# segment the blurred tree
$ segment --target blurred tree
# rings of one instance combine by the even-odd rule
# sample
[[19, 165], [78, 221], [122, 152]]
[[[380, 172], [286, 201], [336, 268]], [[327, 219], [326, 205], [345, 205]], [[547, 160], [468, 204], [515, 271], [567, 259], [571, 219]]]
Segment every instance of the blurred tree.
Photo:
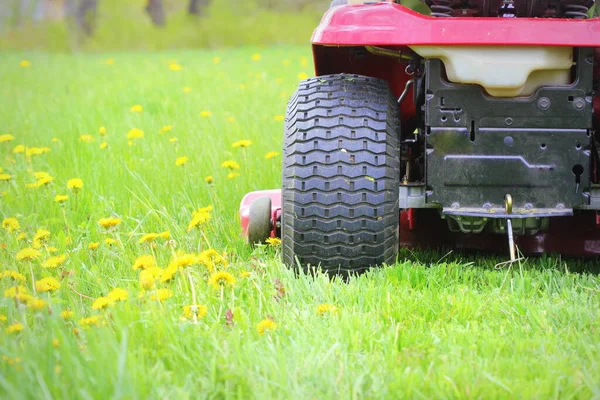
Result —
[[78, 26], [81, 31], [87, 36], [92, 36], [94, 32], [96, 26], [97, 14], [97, 0], [81, 0], [76, 10], [75, 15]]
[[154, 25], [159, 26], [164, 26], [166, 22], [165, 13], [162, 0], [147, 0], [147, 3], [145, 9], [149, 15]]
[[194, 15], [202, 15], [204, 14], [204, 10], [209, 6], [211, 1], [209, 0], [190, 0], [189, 2], [188, 9], [188, 13]]

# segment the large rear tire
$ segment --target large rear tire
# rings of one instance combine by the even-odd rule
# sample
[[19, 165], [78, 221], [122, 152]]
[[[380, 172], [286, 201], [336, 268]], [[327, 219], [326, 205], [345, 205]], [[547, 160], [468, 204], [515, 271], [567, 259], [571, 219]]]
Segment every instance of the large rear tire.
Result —
[[399, 203], [399, 109], [386, 81], [357, 75], [339, 74], [307, 79], [301, 83], [288, 104], [285, 129], [282, 198], [282, 254], [285, 264], [294, 268], [300, 265], [305, 269], [318, 266], [330, 273], [345, 275], [350, 271], [359, 272], [375, 265], [396, 262], [398, 247]]

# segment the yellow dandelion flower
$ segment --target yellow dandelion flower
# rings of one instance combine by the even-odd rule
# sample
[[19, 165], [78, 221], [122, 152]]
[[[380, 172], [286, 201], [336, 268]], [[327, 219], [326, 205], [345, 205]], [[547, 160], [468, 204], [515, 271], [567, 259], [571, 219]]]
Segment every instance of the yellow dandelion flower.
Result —
[[209, 271], [213, 271], [216, 265], [221, 265], [226, 266], [228, 263], [224, 256], [220, 254], [214, 249], [207, 249], [199, 254], [198, 259], [199, 262], [207, 267]]
[[214, 182], [213, 176], [211, 175], [205, 177], [205, 181], [206, 183], [211, 184]]
[[38, 292], [49, 292], [54, 291], [59, 289], [61, 285], [60, 285], [59, 281], [52, 277], [46, 277], [35, 282], [35, 287]]
[[203, 225], [208, 222], [212, 218], [210, 213], [212, 210], [212, 206], [208, 206], [199, 209], [193, 213], [193, 217], [188, 226], [188, 232], [192, 230], [195, 227], [199, 227]]
[[169, 63], [169, 69], [172, 71], [180, 71], [182, 70], [182, 66], [179, 64], [175, 63], [171, 63], [170, 65]]
[[19, 285], [15, 286], [13, 286], [9, 288], [4, 291], [4, 297], [7, 298], [16, 298], [20, 295], [26, 295], [28, 294], [28, 290], [26, 287]]
[[228, 179], [233, 179], [237, 177], [241, 176], [240, 173], [236, 172], [230, 172], [227, 176]]
[[10, 181], [12, 178], [13, 177], [9, 174], [5, 173], [1, 173], [0, 176], [0, 181]]
[[252, 60], [255, 61], [260, 61], [262, 58], [261, 54], [257, 53], [253, 53], [255, 54], [252, 54]]
[[192, 91], [193, 90], [189, 87], [184, 87], [183, 90], [185, 93], [188, 93]]
[[212, 115], [212, 112], [205, 110], [204, 110], [200, 112], [200, 116], [204, 118], [209, 117], [213, 116]]
[[165, 134], [163, 133], [170, 132], [172, 130], [172, 126], [170, 125], [165, 125], [167, 126], [163, 126], [160, 130], [160, 134]]
[[167, 282], [173, 279], [178, 271], [177, 267], [173, 265], [169, 265], [166, 269], [164, 269], [162, 273], [160, 278], [160, 282]]
[[26, 148], [26, 152], [25, 153], [27, 157], [31, 157], [31, 156], [44, 154], [51, 151], [52, 150], [48, 147], [39, 148], [35, 147], [34, 147], [32, 148]]
[[40, 311], [46, 307], [47, 303], [45, 300], [36, 298], [31, 298], [26, 302], [26, 306], [31, 309], [36, 311]]
[[154, 284], [161, 278], [163, 271], [160, 267], [151, 267], [142, 270], [139, 277], [141, 286], [145, 289], [149, 289], [153, 288]]
[[63, 203], [67, 201], [69, 197], [70, 196], [64, 195], [56, 195], [54, 199], [55, 202], [59, 203]]
[[23, 232], [18, 235], [17, 236], [17, 241], [22, 241], [27, 240], [27, 234]]
[[191, 254], [181, 254], [172, 259], [170, 263], [169, 262], [169, 267], [175, 268], [176, 270], [180, 268], [184, 268], [192, 265], [197, 264], [201, 261], [197, 255]]
[[0, 143], [2, 143], [14, 140], [15, 139], [13, 135], [9, 134], [4, 134], [0, 135]]
[[172, 297], [173, 297], [173, 291], [169, 289], [163, 289], [158, 289], [155, 294], [154, 293], [151, 297], [152, 300], [163, 301]]
[[100, 243], [98, 242], [90, 242], [88, 246], [89, 249], [92, 250], [96, 250], [98, 248]]
[[232, 160], [228, 160], [221, 163], [221, 167], [231, 169], [239, 169], [240, 167], [238, 163]]
[[7, 319], [6, 315], [0, 314], [0, 322], [4, 322], [8, 320]]
[[127, 134], [127, 139], [133, 140], [134, 139], [140, 139], [144, 137], [144, 133], [141, 129], [137, 128], [133, 128], [129, 130]]
[[100, 126], [98, 130], [99, 134], [102, 136], [106, 135], [107, 131], [105, 127], [104, 126]]
[[13, 280], [14, 281], [19, 281], [24, 282], [26, 279], [24, 275], [16, 271], [12, 270], [6, 270], [1, 273], [0, 274], [0, 278], [9, 278]]
[[41, 252], [39, 250], [32, 248], [25, 248], [21, 250], [16, 254], [16, 259], [19, 261], [29, 261], [34, 260], [41, 256]]
[[136, 258], [136, 260], [135, 260], [132, 268], [135, 270], [140, 269], [149, 269], [157, 266], [156, 260], [155, 260], [154, 256], [146, 254], [147, 255], [142, 255]]
[[226, 118], [226, 121], [229, 123], [234, 123], [235, 121], [235, 117], [231, 116], [230, 116]]
[[107, 296], [108, 298], [113, 301], [123, 301], [127, 300], [128, 296], [128, 294], [127, 290], [117, 287], [116, 286]]
[[57, 248], [53, 246], [47, 246], [46, 249], [48, 253], [53, 253], [58, 252], [58, 248]]
[[93, 142], [94, 140], [93, 136], [88, 134], [83, 134], [85, 135], [81, 135], [79, 139], [80, 141], [90, 143], [88, 142]]
[[105, 64], [109, 65], [113, 65], [115, 61], [115, 59], [113, 58], [108, 58], [105, 62]]
[[86, 329], [94, 326], [98, 326], [100, 323], [100, 317], [98, 316], [92, 316], [87, 318], [83, 318], [79, 320], [79, 324], [82, 328]]
[[117, 240], [116, 240], [112, 238], [105, 238], [104, 241], [108, 246], [116, 245], [118, 243]]
[[60, 347], [60, 342], [57, 338], [53, 338], [51, 342], [54, 348], [56, 348]]
[[108, 147], [108, 143], [106, 142], [102, 142], [99, 146], [100, 149], [106, 149]]
[[281, 115], [275, 115], [273, 119], [274, 121], [278, 122], [283, 121], [285, 120], [285, 116]]
[[18, 333], [24, 330], [24, 326], [20, 323], [17, 322], [17, 323], [10, 324], [5, 330], [7, 334], [11, 334]]
[[62, 311], [60, 315], [62, 316], [60, 317], [66, 320], [73, 318], [74, 314], [74, 312], [70, 310], [64, 310], [66, 311]]
[[48, 230], [44, 229], [37, 229], [33, 239], [34, 244], [34, 248], [38, 248], [42, 246], [40, 245], [47, 241], [51, 234]]
[[31, 66], [31, 62], [28, 60], [22, 60], [21, 62], [20, 60], [19, 66], [23, 68], [27, 68]]
[[16, 154], [20, 153], [24, 153], [26, 148], [25, 147], [25, 146], [21, 144], [19, 145], [18, 145], [11, 151]]
[[233, 143], [232, 142], [232, 147], [235, 148], [244, 148], [249, 147], [252, 143], [252, 141], [250, 140], [240, 140]]
[[176, 159], [175, 164], [177, 166], [182, 166], [188, 162], [189, 160], [190, 159], [186, 156], [181, 156]]
[[54, 143], [58, 143], [60, 140], [58, 138], [54, 137], [53, 139], [52, 137], [52, 142]]
[[263, 335], [268, 332], [277, 329], [278, 326], [273, 320], [269, 319], [264, 319], [257, 324], [257, 330], [258, 334]]
[[78, 178], [72, 178], [74, 179], [69, 179], [67, 183], [67, 188], [75, 191], [79, 190], [83, 188], [83, 183], [82, 179]]
[[274, 247], [277, 246], [281, 245], [281, 239], [279, 238], [273, 237], [269, 237], [271, 238], [267, 238], [265, 242], [269, 245]]
[[107, 297], [100, 297], [94, 301], [92, 305], [92, 309], [99, 310], [107, 308], [113, 305], [114, 305], [114, 300], [111, 299]]
[[143, 111], [143, 107], [141, 105], [137, 104], [138, 105], [133, 105], [130, 109], [131, 112], [141, 112]]
[[2, 227], [6, 230], [10, 232], [18, 231], [20, 228], [20, 224], [18, 220], [16, 218], [12, 217], [7, 217], [9, 218], [4, 218], [2, 222]]
[[194, 319], [198, 319], [203, 317], [207, 314], [208, 308], [207, 306], [203, 305], [185, 305], [187, 306], [183, 306], [183, 313], [184, 318], [192, 320]]
[[300, 72], [299, 74], [298, 72], [298, 79], [300, 80], [304, 80], [308, 78], [308, 74], [304, 72]]
[[328, 313], [334, 314], [337, 313], [338, 309], [336, 306], [327, 303], [323, 303], [323, 304], [318, 305], [316, 309], [316, 314], [321, 315]]
[[45, 172], [34, 172], [34, 176], [37, 180], [36, 182], [31, 184], [27, 184], [26, 187], [31, 188], [38, 188], [42, 186], [46, 185], [52, 182], [54, 179], [49, 173]]
[[49, 258], [41, 264], [43, 268], [47, 268], [54, 269], [63, 265], [67, 259], [67, 255], [58, 255]]
[[118, 225], [122, 222], [122, 219], [118, 218], [111, 217], [107, 218], [101, 218], [98, 222], [102, 227], [107, 228], [112, 228]]
[[279, 156], [279, 153], [274, 151], [272, 151], [265, 154], [265, 159], [271, 159], [276, 157]]
[[220, 272], [213, 273], [208, 280], [208, 284], [212, 286], [216, 290], [223, 286], [234, 286], [236, 281], [234, 276], [230, 273], [225, 271], [218, 271]]
[[247, 271], [242, 271], [240, 274], [240, 276], [241, 278], [245, 278], [251, 276], [252, 274], [251, 272]]
[[172, 143], [177, 143], [178, 141], [179, 140], [175, 137], [173, 137], [169, 139], [169, 142]]
[[166, 239], [170, 239], [170, 231], [163, 231], [165, 232], [157, 233], [148, 233], [143, 235], [139, 240], [140, 244], [148, 242], [152, 242], [156, 239], [159, 238]]
[[219, 64], [221, 62], [221, 58], [217, 56], [215, 56], [214, 58], [213, 56], [212, 62], [213, 60], [213, 64]]

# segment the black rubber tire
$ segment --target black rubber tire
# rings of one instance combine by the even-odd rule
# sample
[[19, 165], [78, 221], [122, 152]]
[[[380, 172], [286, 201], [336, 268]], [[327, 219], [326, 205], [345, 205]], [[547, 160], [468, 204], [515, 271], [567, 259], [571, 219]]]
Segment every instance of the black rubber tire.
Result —
[[263, 243], [271, 236], [272, 227], [271, 214], [271, 198], [267, 196], [256, 198], [250, 205], [249, 212], [248, 228], [247, 231], [249, 244], [252, 245]]
[[398, 105], [386, 81], [357, 75], [338, 74], [303, 80], [288, 103], [284, 141], [282, 200], [282, 253], [284, 264], [294, 268], [300, 264], [305, 270], [318, 265], [329, 273], [346, 275], [351, 271], [360, 272], [372, 266], [396, 261], [399, 239], [399, 138], [400, 134]]

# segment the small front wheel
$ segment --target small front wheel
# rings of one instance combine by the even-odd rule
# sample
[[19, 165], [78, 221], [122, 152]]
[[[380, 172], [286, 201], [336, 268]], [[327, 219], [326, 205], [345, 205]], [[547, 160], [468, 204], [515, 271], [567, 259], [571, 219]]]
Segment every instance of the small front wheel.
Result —
[[273, 226], [271, 218], [271, 198], [267, 196], [263, 196], [256, 199], [251, 203], [249, 209], [248, 232], [248, 238], [249, 244], [253, 245], [263, 243], [271, 236], [272, 228]]

